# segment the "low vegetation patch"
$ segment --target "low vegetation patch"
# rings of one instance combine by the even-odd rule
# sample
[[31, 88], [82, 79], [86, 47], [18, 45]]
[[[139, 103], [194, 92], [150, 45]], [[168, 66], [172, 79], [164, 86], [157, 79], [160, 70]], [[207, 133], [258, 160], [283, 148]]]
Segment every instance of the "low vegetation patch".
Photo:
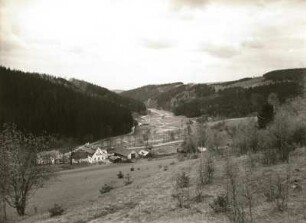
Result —
[[62, 206], [57, 204], [54, 204], [54, 206], [48, 210], [49, 212], [50, 217], [53, 217], [62, 215], [64, 212], [65, 211], [63, 207], [62, 209]]
[[172, 197], [176, 199], [180, 208], [187, 207], [189, 207], [189, 203], [188, 202], [190, 199], [189, 189], [190, 183], [190, 178], [183, 170], [183, 172], [176, 175], [174, 186], [174, 191], [172, 195]]
[[114, 189], [113, 186], [106, 184], [104, 184], [99, 191], [100, 191], [101, 194], [107, 193]]
[[204, 154], [207, 156], [205, 157], [202, 156], [200, 162], [198, 171], [199, 175], [199, 184], [203, 185], [212, 183], [215, 169], [214, 165], [214, 161], [212, 156], [209, 154]]
[[124, 184], [127, 186], [128, 185], [132, 184], [133, 182], [133, 180], [132, 180], [130, 175], [128, 173], [125, 177], [126, 180]]
[[124, 173], [123, 175], [122, 171], [119, 171], [119, 173], [117, 175], [118, 178], [120, 179], [124, 178]]
[[221, 194], [217, 196], [210, 205], [210, 206], [216, 213], [225, 212], [229, 211], [229, 202], [226, 194]]

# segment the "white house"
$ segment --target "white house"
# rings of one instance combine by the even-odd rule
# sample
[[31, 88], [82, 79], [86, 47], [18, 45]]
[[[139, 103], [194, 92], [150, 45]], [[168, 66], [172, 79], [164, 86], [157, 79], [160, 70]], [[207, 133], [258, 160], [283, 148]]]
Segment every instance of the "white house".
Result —
[[107, 160], [108, 156], [107, 150], [102, 149], [98, 148], [95, 150], [93, 150], [92, 156], [89, 152], [88, 155], [89, 153], [88, 159], [89, 163], [93, 163], [102, 162], [100, 161], [105, 162]]
[[107, 151], [98, 147], [96, 148], [86, 145], [84, 146], [79, 148], [74, 152], [73, 151], [72, 158], [74, 163], [78, 163], [85, 162], [91, 163], [106, 162], [108, 157], [108, 155]]

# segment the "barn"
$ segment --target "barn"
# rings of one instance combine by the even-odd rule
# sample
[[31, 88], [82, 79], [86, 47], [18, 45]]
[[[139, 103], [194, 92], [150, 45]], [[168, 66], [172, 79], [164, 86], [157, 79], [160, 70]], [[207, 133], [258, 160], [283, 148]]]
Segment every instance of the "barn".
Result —
[[135, 159], [139, 157], [138, 153], [134, 150], [132, 149], [128, 150], [130, 149], [119, 149], [119, 148], [114, 150], [114, 154], [115, 156], [119, 156], [122, 160], [131, 160]]

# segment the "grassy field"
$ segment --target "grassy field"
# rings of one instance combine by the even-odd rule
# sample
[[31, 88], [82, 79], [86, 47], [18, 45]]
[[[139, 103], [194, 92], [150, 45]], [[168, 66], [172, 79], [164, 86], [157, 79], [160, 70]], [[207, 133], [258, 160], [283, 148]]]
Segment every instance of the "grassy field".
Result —
[[[117, 175], [120, 170], [124, 174], [130, 174], [132, 180], [136, 182], [150, 177], [162, 171], [158, 166], [168, 166], [173, 160], [172, 156], [165, 159], [161, 159], [149, 161], [145, 160], [141, 160], [136, 163], [126, 164], [97, 165], [71, 170], [62, 171], [58, 173], [57, 177], [48, 182], [47, 186], [37, 191], [31, 199], [26, 214], [31, 215], [35, 214], [35, 207], [37, 208], [38, 214], [44, 213], [56, 203], [61, 205], [68, 210], [73, 207], [86, 204], [90, 204], [101, 197], [99, 190], [105, 183], [113, 186], [115, 192], [119, 188], [127, 188], [124, 184], [125, 179], [118, 179]], [[16, 216], [14, 210], [10, 209], [10, 218]], [[134, 166], [134, 171], [129, 170]]]
[[[40, 222], [44, 223], [59, 222], [75, 223], [88, 222], [92, 223], [105, 222], [218, 222], [230, 222], [229, 218], [227, 213], [215, 213], [210, 206], [216, 196], [225, 193], [226, 187], [225, 167], [226, 159], [220, 156], [215, 156], [215, 174], [213, 182], [202, 188], [202, 202], [195, 202], [196, 192], [197, 172], [200, 159], [187, 160], [179, 162], [173, 158], [141, 162], [134, 165], [135, 171], [131, 173], [129, 164], [107, 168], [98, 166], [77, 170], [62, 172], [58, 179], [46, 188], [39, 191], [33, 199], [33, 204], [38, 205], [39, 213], [18, 220], [25, 223]], [[256, 181], [253, 197], [253, 222], [287, 223], [292, 222], [301, 223], [306, 221], [306, 195], [305, 191], [306, 185], [306, 148], [297, 149], [292, 155], [290, 162], [290, 171], [288, 209], [281, 211], [277, 210], [274, 202], [267, 202], [263, 192], [268, 188], [269, 179], [268, 174], [285, 176], [288, 169], [288, 164], [280, 164], [267, 167], [260, 165], [256, 165], [251, 177]], [[182, 171], [186, 172], [190, 178], [188, 206], [179, 209], [177, 200], [173, 198], [175, 177], [177, 173], [181, 173]], [[55, 202], [63, 205], [65, 212], [62, 216], [50, 218], [46, 210], [52, 206]], [[244, 168], [246, 157], [232, 157], [240, 170], [239, 179], [243, 180], [245, 176]], [[125, 186], [122, 179], [118, 179], [116, 175], [119, 170], [130, 174], [134, 180], [132, 184]], [[98, 190], [105, 183], [110, 183], [116, 188], [111, 191], [101, 195]], [[249, 211], [245, 205], [244, 210], [247, 217]], [[243, 188], [239, 186], [239, 190]]]

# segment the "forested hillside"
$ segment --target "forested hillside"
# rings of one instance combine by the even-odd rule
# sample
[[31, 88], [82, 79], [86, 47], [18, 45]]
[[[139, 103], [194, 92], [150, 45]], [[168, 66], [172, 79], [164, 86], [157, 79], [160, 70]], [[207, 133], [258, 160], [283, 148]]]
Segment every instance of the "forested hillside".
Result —
[[[229, 118], [246, 116], [258, 111], [267, 101], [269, 94], [275, 93], [281, 103], [285, 102], [287, 98], [292, 98], [303, 94], [303, 79], [306, 73], [306, 69], [289, 69], [285, 70], [279, 70], [266, 73], [262, 77], [250, 78], [244, 78], [239, 80], [220, 83], [208, 84], [187, 84], [179, 83], [167, 84], [167, 88], [164, 88], [164, 85], [151, 85], [124, 92], [124, 95], [140, 100], [146, 103], [149, 107], [153, 107], [172, 111], [177, 115], [184, 115], [191, 117], [205, 115], [209, 117], [220, 117]], [[162, 87], [163, 91], [157, 90]]]
[[145, 104], [141, 102], [132, 98], [127, 97], [119, 95], [107, 89], [87, 82], [75, 79], [71, 79], [71, 83], [75, 85], [75, 86], [86, 94], [92, 96], [98, 96], [104, 99], [113, 101], [127, 107], [132, 111], [140, 113], [144, 113], [146, 110]]
[[147, 100], [165, 92], [167, 92], [174, 88], [175, 88], [178, 86], [183, 85], [183, 83], [179, 82], [175, 83], [166, 84], [158, 85], [149, 85], [134, 89], [122, 92], [121, 95], [135, 99], [143, 102], [147, 102]]
[[0, 67], [0, 124], [7, 122], [13, 122], [20, 128], [35, 133], [40, 133], [44, 131], [61, 136], [74, 138], [81, 142], [91, 141], [105, 137], [126, 133], [130, 131], [133, 124], [133, 120], [131, 110], [136, 111], [141, 111], [146, 108], [143, 104], [130, 99], [126, 99], [103, 88], [82, 82], [82, 86], [86, 86], [86, 89], [81, 88], [78, 84], [63, 79], [41, 74], [23, 72]]

